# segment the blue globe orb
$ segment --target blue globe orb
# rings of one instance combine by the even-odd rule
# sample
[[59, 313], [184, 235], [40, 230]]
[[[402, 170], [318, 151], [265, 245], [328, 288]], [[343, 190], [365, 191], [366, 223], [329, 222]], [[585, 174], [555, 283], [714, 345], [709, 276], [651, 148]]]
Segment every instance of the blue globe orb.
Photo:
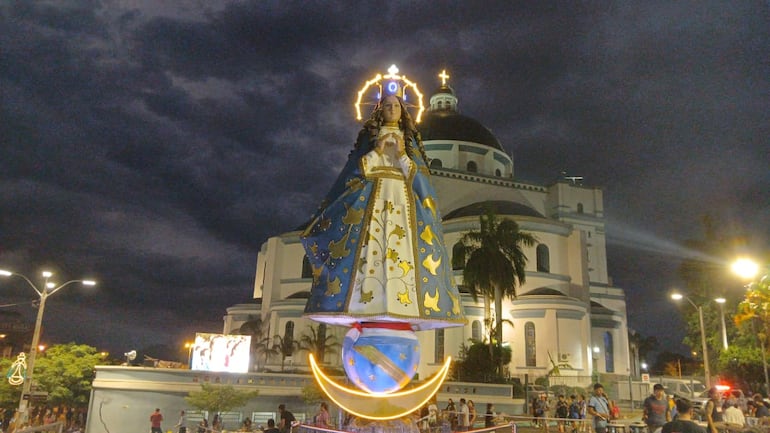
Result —
[[344, 368], [349, 379], [359, 388], [370, 393], [390, 393], [402, 389], [412, 378], [416, 373], [419, 362], [419, 344], [414, 331], [366, 327], [360, 330], [354, 327], [347, 333], [343, 342], [342, 355]]

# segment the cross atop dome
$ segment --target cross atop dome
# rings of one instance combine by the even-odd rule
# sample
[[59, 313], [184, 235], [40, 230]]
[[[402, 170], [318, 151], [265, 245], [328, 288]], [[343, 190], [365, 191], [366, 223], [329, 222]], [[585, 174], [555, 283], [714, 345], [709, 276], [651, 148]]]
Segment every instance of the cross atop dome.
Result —
[[447, 74], [445, 68], [438, 76], [442, 81], [442, 86], [446, 86], [447, 84], [447, 79], [451, 77]]
[[457, 106], [458, 100], [453, 90], [447, 83], [450, 76], [444, 68], [438, 76], [441, 81], [441, 85], [437, 91], [430, 97], [430, 111], [457, 111]]

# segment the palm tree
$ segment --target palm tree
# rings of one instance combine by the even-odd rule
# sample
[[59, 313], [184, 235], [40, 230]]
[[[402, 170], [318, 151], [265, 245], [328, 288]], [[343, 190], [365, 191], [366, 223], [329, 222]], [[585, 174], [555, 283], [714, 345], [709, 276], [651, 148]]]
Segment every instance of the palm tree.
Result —
[[272, 348], [276, 351], [281, 355], [281, 371], [284, 371], [285, 362], [286, 358], [292, 356], [295, 351], [299, 349], [299, 343], [290, 336], [282, 336], [276, 334], [273, 338], [273, 344]]
[[280, 354], [279, 350], [275, 348], [274, 340], [266, 336], [259, 340], [256, 344], [254, 349], [255, 353], [255, 357], [257, 360], [256, 370], [259, 371], [259, 357], [264, 355], [264, 365], [266, 365], [268, 361], [270, 356], [276, 356]]
[[[260, 317], [251, 317], [239, 327], [239, 335], [247, 335], [251, 336], [250, 343], [250, 354], [256, 359], [258, 359], [258, 351], [259, 343], [263, 338], [266, 333], [265, 324]], [[256, 365], [256, 369], [258, 370], [258, 365]]]
[[304, 333], [300, 338], [299, 349], [305, 351], [312, 353], [319, 363], [323, 363], [324, 358], [327, 353], [332, 354], [338, 354], [337, 350], [340, 346], [335, 336], [327, 334], [327, 328], [325, 324], [319, 324], [315, 327], [309, 325], [310, 334]]
[[[502, 298], [507, 297], [513, 299], [517, 296], [516, 287], [525, 283], [525, 269], [527, 258], [523, 251], [523, 247], [531, 247], [537, 240], [533, 235], [519, 231], [519, 226], [515, 221], [507, 219], [499, 220], [491, 207], [487, 207], [485, 215], [480, 216], [480, 230], [467, 232], [462, 237], [458, 246], [453, 249], [453, 267], [463, 267], [463, 283], [469, 290], [475, 302], [480, 294], [484, 297], [485, 318], [489, 317], [489, 298], [494, 299], [495, 313], [495, 344], [500, 345], [502, 341]], [[499, 365], [499, 373], [502, 373], [502, 365]]]

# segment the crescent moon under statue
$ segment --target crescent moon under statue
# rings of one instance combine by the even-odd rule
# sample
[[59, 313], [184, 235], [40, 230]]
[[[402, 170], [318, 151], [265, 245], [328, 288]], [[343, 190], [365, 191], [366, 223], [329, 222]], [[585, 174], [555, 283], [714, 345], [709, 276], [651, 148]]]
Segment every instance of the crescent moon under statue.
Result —
[[312, 354], [309, 354], [309, 363], [316, 381], [329, 398], [342, 409], [354, 415], [368, 419], [381, 420], [389, 420], [404, 417], [425, 404], [437, 392], [447, 375], [451, 364], [451, 357], [447, 357], [443, 366], [434, 376], [418, 387], [391, 393], [369, 393], [358, 389], [346, 387], [335, 382], [320, 370]]

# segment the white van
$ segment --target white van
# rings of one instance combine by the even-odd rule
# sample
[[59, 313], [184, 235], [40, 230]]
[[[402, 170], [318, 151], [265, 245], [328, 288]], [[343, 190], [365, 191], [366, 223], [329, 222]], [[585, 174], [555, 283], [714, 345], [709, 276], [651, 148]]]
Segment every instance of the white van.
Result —
[[684, 397], [690, 399], [701, 395], [706, 389], [705, 385], [698, 380], [691, 379], [669, 378], [659, 378], [653, 382], [662, 384], [666, 390], [666, 394], [676, 397]]

